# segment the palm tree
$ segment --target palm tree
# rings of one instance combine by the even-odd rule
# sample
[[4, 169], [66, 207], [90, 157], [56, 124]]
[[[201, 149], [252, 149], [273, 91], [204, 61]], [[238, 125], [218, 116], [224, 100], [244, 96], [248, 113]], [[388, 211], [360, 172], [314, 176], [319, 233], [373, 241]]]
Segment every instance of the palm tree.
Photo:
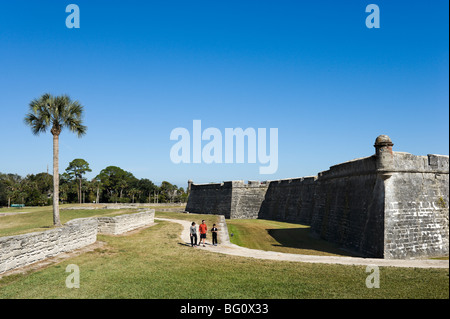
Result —
[[24, 122], [30, 126], [34, 135], [38, 135], [45, 132], [49, 129], [53, 136], [53, 185], [54, 189], [53, 196], [53, 222], [55, 226], [61, 226], [59, 214], [59, 136], [63, 128], [67, 128], [79, 137], [83, 136], [88, 128], [82, 124], [83, 106], [77, 101], [72, 101], [69, 96], [65, 95], [57, 96], [53, 96], [50, 94], [43, 94], [40, 98], [32, 100], [29, 105], [30, 111], [25, 117]]

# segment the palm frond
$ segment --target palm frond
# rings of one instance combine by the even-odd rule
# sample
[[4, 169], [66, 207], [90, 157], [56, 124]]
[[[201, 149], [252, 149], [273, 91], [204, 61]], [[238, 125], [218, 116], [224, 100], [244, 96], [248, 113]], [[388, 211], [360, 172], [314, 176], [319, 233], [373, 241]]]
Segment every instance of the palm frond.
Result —
[[87, 128], [86, 126], [82, 124], [82, 120], [81, 119], [73, 118], [69, 118], [65, 123], [65, 127], [66, 127], [72, 132], [76, 134], [77, 134], [78, 137], [81, 137], [86, 134]]
[[30, 107], [30, 112], [24, 119], [25, 123], [31, 127], [33, 134], [38, 134], [47, 130], [50, 126], [59, 130], [65, 127], [77, 134], [78, 138], [86, 133], [87, 127], [82, 124], [82, 118], [84, 107], [77, 101], [72, 101], [68, 95], [63, 95], [54, 97], [50, 94], [44, 94], [39, 98], [32, 100], [29, 105]]
[[48, 95], [43, 95], [41, 98], [32, 100], [29, 105], [30, 109], [30, 113], [27, 114], [24, 119], [25, 124], [31, 127], [33, 135], [37, 135], [46, 131], [50, 125], [51, 118], [46, 105], [45, 105], [48, 99]]

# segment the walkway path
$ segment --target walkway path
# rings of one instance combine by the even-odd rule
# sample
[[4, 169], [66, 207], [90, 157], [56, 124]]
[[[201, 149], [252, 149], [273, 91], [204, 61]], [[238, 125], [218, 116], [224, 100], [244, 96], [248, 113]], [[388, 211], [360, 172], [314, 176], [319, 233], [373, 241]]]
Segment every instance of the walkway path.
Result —
[[[272, 260], [285, 261], [315, 263], [337, 264], [346, 265], [363, 265], [361, 266], [375, 265], [381, 267], [404, 267], [427, 268], [449, 268], [449, 260], [432, 260], [428, 259], [406, 260], [393, 260], [370, 258], [344, 257], [330, 256], [318, 256], [284, 253], [251, 249], [243, 247], [230, 243], [227, 228], [223, 217], [218, 226], [219, 230], [219, 246], [213, 246], [207, 243], [206, 247], [199, 246], [198, 249], [230, 255]], [[155, 220], [159, 220], [178, 223], [184, 227], [180, 237], [184, 244], [190, 245], [190, 239], [189, 228], [191, 224], [190, 221], [162, 218], [155, 218]]]

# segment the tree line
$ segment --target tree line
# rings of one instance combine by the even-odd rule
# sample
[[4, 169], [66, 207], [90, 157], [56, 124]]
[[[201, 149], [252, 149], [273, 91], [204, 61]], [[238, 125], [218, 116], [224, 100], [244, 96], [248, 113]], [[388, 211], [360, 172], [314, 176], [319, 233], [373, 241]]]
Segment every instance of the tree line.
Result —
[[[92, 171], [89, 167], [89, 163], [83, 159], [75, 159], [69, 163], [64, 173], [59, 175], [59, 200], [60, 204], [71, 203], [173, 203], [186, 202], [188, 195], [183, 188], [165, 181], [158, 186], [148, 179], [138, 179], [133, 174], [115, 166], [108, 166], [92, 179], [85, 178], [85, 174]], [[37, 206], [52, 205], [53, 197], [53, 176], [48, 173], [29, 174], [25, 177], [15, 174], [4, 174], [0, 172], [0, 206], [10, 206], [14, 204], [23, 204], [27, 206]]]

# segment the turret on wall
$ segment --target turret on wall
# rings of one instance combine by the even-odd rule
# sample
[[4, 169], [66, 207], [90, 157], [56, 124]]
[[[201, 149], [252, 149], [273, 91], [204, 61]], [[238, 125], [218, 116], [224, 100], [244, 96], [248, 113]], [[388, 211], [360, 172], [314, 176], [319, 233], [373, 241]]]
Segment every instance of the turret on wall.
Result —
[[376, 138], [376, 140], [374, 145], [375, 149], [376, 163], [378, 173], [385, 179], [390, 177], [392, 172], [394, 163], [393, 162], [394, 156], [392, 148], [394, 144], [392, 142], [388, 135], [381, 135]]

